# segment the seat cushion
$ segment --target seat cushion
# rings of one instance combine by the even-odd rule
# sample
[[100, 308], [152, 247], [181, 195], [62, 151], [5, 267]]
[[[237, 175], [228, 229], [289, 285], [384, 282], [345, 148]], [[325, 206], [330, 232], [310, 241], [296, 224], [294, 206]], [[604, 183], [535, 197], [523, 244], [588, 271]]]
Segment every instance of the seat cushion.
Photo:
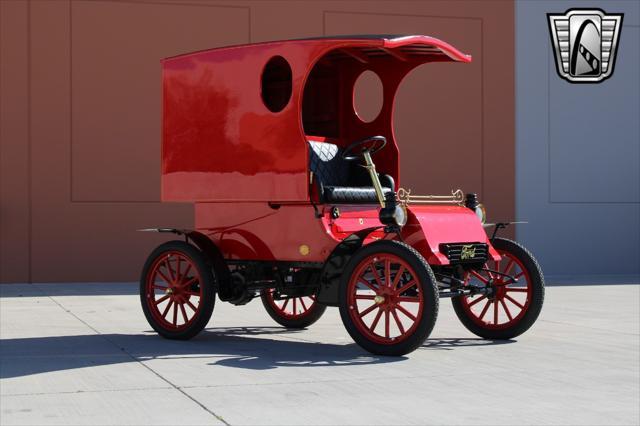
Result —
[[349, 181], [350, 169], [349, 164], [342, 158], [340, 148], [336, 145], [331, 143], [310, 141], [309, 144], [310, 148], [309, 153], [309, 164], [310, 170], [314, 173], [316, 178], [324, 185], [343, 185]]
[[[367, 171], [356, 162], [350, 162], [343, 159], [341, 150], [337, 145], [327, 142], [309, 141], [309, 167], [314, 176], [314, 182], [317, 186], [321, 202], [337, 204], [377, 204], [378, 200]], [[379, 175], [383, 189], [384, 194], [391, 192], [395, 185], [393, 179], [387, 175]]]
[[[324, 186], [324, 201], [328, 203], [343, 204], [377, 204], [378, 201], [374, 187], [353, 187], [331, 186]], [[383, 194], [385, 195], [393, 191], [389, 188], [383, 187]]]

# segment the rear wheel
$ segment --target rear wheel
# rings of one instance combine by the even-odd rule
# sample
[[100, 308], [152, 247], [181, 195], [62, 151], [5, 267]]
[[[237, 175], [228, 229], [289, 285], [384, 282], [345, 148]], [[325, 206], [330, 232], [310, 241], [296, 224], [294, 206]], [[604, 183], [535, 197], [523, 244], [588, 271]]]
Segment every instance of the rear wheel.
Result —
[[397, 241], [384, 240], [372, 243], [362, 248], [352, 257], [343, 274], [340, 293], [340, 311], [343, 323], [354, 341], [370, 352], [381, 355], [399, 356], [410, 352], [421, 346], [432, 330], [437, 317], [439, 302], [433, 272], [422, 256], [410, 246]]
[[[523, 333], [531, 327], [540, 314], [544, 299], [544, 279], [541, 269], [532, 254], [519, 244], [508, 239], [496, 238], [491, 243], [503, 259], [498, 262], [488, 261], [482, 271], [470, 271], [466, 273], [465, 283], [491, 288], [489, 294], [483, 295], [463, 296], [452, 299], [454, 310], [465, 327], [478, 336], [489, 339], [510, 339]], [[513, 277], [518, 280], [513, 284], [507, 276]]]
[[276, 322], [285, 327], [295, 329], [305, 328], [313, 324], [322, 316], [327, 307], [316, 302], [316, 295], [293, 297], [280, 297], [276, 290], [272, 289], [268, 289], [263, 291], [261, 296], [262, 302], [267, 312]]
[[145, 263], [140, 282], [140, 299], [145, 316], [153, 329], [164, 337], [172, 339], [190, 339], [201, 331], [207, 324], [211, 316], [215, 304], [214, 278], [206, 257], [196, 248], [182, 241], [172, 241], [161, 245], [153, 251]]

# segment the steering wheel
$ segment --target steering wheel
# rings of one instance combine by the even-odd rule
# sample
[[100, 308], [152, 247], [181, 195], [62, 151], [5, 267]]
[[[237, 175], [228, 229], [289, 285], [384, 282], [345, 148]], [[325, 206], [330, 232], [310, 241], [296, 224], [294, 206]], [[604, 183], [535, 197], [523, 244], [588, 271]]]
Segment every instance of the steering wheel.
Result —
[[368, 151], [371, 156], [376, 153], [386, 146], [387, 141], [384, 136], [372, 136], [355, 142], [349, 145], [342, 153], [342, 158], [347, 161], [353, 161], [361, 158], [363, 153]]

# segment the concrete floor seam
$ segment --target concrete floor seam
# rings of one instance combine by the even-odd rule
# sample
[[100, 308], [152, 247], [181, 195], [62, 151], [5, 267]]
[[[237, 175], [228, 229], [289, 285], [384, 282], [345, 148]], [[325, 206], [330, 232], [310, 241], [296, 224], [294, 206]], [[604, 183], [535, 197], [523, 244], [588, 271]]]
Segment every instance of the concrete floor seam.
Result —
[[[83, 294], [84, 284], [43, 285], [43, 298], [34, 287], [18, 286], [3, 289], [0, 352], [0, 424], [81, 424], [85, 425], [170, 424], [230, 424], [234, 425], [317, 424], [335, 425], [438, 424], [470, 425], [510, 424], [640, 424], [640, 380], [638, 343], [640, 286], [595, 286], [550, 288], [544, 315], [549, 321], [540, 321], [525, 336], [506, 342], [484, 341], [465, 330], [448, 304], [442, 304], [436, 329], [423, 346], [407, 357], [390, 358], [367, 354], [350, 341], [337, 312], [333, 309], [307, 331], [288, 333], [274, 324], [260, 303], [239, 307], [217, 303], [213, 327], [191, 342], [164, 340], [151, 332], [140, 310], [138, 294], [104, 298], [105, 293], [120, 291], [109, 284]], [[462, 404], [454, 395], [469, 395], [471, 404]], [[598, 332], [594, 327], [633, 335]], [[11, 295], [28, 293], [37, 297], [18, 298]]]
[[[195, 403], [211, 415], [224, 424], [230, 426], [223, 418], [219, 416], [199, 401], [194, 398], [190, 395], [183, 391], [173, 383], [135, 357], [111, 340], [105, 336], [92, 326], [69, 310], [51, 296], [46, 295], [49, 299], [57, 305], [63, 310], [68, 313], [103, 339], [127, 355], [137, 363], [142, 366], [168, 384], [173, 388]], [[45, 294], [39, 287], [38, 289]]]
[[76, 394], [101, 393], [130, 392], [142, 391], [159, 390], [169, 390], [174, 388], [167, 386], [165, 387], [158, 387], [136, 388], [111, 389], [89, 390], [66, 391], [54, 392], [41, 392], [27, 393], [5, 394], [0, 394], [1, 397], [12, 397], [35, 396], [60, 395]]

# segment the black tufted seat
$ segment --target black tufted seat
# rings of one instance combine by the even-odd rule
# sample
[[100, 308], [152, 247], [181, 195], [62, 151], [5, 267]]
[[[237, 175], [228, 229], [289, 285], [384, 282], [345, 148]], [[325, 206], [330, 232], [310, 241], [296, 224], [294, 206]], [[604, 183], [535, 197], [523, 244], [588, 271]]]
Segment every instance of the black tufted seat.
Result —
[[[356, 162], [347, 161], [342, 158], [340, 148], [335, 144], [324, 142], [309, 141], [309, 167], [314, 176], [314, 181], [319, 191], [321, 201], [325, 203], [340, 204], [374, 204], [378, 202], [374, 187], [371, 184], [370, 178], [365, 169]], [[387, 175], [380, 175], [384, 194], [392, 192], [394, 187], [393, 178]]]

